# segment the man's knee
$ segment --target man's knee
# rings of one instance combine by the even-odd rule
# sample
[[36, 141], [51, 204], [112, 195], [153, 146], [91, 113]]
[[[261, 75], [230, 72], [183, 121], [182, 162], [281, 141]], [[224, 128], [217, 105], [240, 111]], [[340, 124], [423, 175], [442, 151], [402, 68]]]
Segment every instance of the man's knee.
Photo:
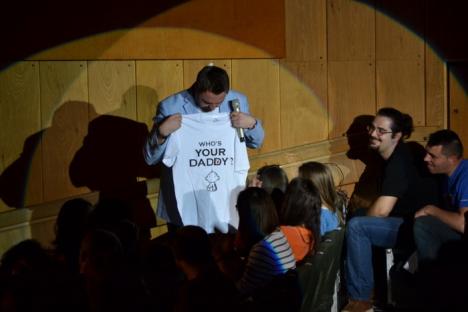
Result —
[[363, 227], [365, 217], [354, 217], [350, 219], [346, 226], [347, 232], [347, 234], [359, 232], [361, 232]]
[[419, 217], [415, 219], [413, 229], [413, 231], [415, 239], [426, 237], [431, 234], [431, 227], [432, 229], [431, 222], [431, 218], [433, 217], [427, 216], [422, 216], [424, 217]]

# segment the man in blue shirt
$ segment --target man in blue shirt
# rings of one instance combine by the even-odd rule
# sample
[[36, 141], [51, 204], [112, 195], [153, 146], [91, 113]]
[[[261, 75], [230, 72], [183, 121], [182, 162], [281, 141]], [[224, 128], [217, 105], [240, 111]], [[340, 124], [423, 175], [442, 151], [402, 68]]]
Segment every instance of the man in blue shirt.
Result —
[[465, 229], [465, 222], [464, 215], [468, 210], [468, 160], [463, 159], [463, 146], [457, 134], [450, 130], [440, 130], [430, 135], [426, 148], [427, 153], [424, 159], [430, 172], [434, 174], [444, 174], [446, 179], [444, 184], [446, 204], [443, 208], [433, 205], [426, 205], [415, 213], [414, 235], [420, 261], [432, 260], [436, 259], [441, 246], [449, 241], [460, 240]]
[[[264, 132], [260, 121], [250, 114], [247, 96], [230, 89], [229, 78], [225, 70], [215, 66], [205, 66], [198, 74], [196, 80], [190, 88], [170, 96], [162, 101], [159, 105], [154, 119], [154, 124], [143, 150], [146, 163], [154, 165], [160, 162], [164, 154], [167, 144], [167, 138], [175, 131], [181, 127], [182, 115], [188, 114], [218, 112], [222, 113], [230, 112], [232, 126], [243, 130], [247, 147], [258, 148], [263, 144]], [[158, 203], [157, 215], [168, 222], [170, 226], [174, 225], [179, 226], [183, 225], [177, 207], [174, 191], [172, 169], [162, 166], [161, 179], [161, 186]], [[231, 104], [232, 100], [238, 100], [240, 108], [239, 112], [232, 111]]]

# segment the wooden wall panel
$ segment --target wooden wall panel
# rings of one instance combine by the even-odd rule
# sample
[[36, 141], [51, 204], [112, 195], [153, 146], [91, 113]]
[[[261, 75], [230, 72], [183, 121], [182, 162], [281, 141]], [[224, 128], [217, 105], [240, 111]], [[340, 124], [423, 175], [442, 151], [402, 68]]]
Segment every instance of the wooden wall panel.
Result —
[[[424, 38], [421, 38], [411, 30], [392, 16], [378, 10], [376, 12], [376, 56], [377, 60], [424, 60]], [[401, 5], [406, 8], [405, 13], [405, 18], [409, 18], [415, 25], [418, 29], [423, 29], [425, 8], [418, 5], [422, 1], [400, 1]]]
[[373, 7], [356, 1], [344, 0], [332, 0], [327, 2], [327, 26], [328, 60], [375, 60], [375, 11]]
[[[285, 49], [285, 33], [284, 0], [199, 0], [195, 1], [145, 1], [129, 4], [121, 1], [105, 3], [112, 6], [111, 10], [103, 4], [81, 11], [79, 16], [56, 0], [30, 14], [58, 16], [69, 23], [62, 23], [60, 32], [45, 33], [45, 30], [54, 29], [55, 19], [41, 20], [41, 25], [34, 24], [35, 18], [28, 18], [27, 12], [23, 12], [24, 23], [18, 29], [31, 29], [31, 33], [45, 37], [51, 43], [60, 43], [55, 47], [45, 46], [49, 48], [33, 57], [37, 59], [46, 60], [66, 60], [95, 59], [106, 60], [124, 59], [128, 60], [161, 59], [242, 58], [257, 58], [284, 57]], [[87, 27], [76, 28], [75, 24], [86, 22]], [[8, 49], [11, 58], [12, 49]], [[100, 33], [89, 33], [93, 30]]]
[[286, 33], [286, 59], [290, 61], [315, 61], [326, 60], [327, 54], [326, 39], [326, 0], [285, 0], [285, 7]]
[[153, 123], [153, 118], [156, 112], [157, 104], [166, 97], [172, 94], [183, 90], [183, 65], [182, 61], [136, 61], [136, 68], [137, 100], [137, 120], [146, 123], [150, 129]]
[[447, 97], [447, 93], [446, 80], [447, 82], [446, 66], [444, 62], [429, 45], [426, 45], [425, 54], [425, 84], [426, 106], [426, 126], [438, 126], [442, 127], [447, 125], [447, 113], [446, 109], [447, 105], [446, 101]]
[[328, 86], [330, 122], [329, 128], [330, 138], [335, 138], [344, 135], [355, 117], [365, 114], [374, 114], [376, 106], [375, 101], [375, 67], [374, 63], [366, 61], [356, 61], [354, 62], [329, 62], [328, 79]]
[[415, 126], [421, 126], [425, 124], [425, 99], [424, 76], [424, 65], [417, 61], [377, 61], [377, 77], [376, 81], [377, 85], [377, 103], [378, 107], [394, 107], [402, 111], [411, 115]]
[[281, 136], [282, 148], [285, 148], [319, 141], [327, 139], [328, 135], [328, 115], [327, 110], [326, 79], [326, 64], [321, 62], [281, 62], [280, 73], [281, 117]]
[[42, 167], [40, 133], [41, 128], [40, 117], [40, 99], [39, 66], [38, 62], [20, 62], [0, 73], [0, 122], [2, 129], [0, 133], [0, 145], [1, 161], [0, 168], [2, 183], [2, 193], [8, 197], [0, 206], [0, 211], [8, 209], [7, 206], [12, 206], [7, 202], [12, 202], [16, 206], [30, 205], [42, 202], [43, 198], [42, 187]]
[[251, 155], [258, 153], [263, 153], [281, 149], [281, 133], [282, 129], [280, 119], [279, 65], [277, 61], [265, 60], [232, 60], [232, 88], [247, 95], [252, 115], [262, 120], [265, 133], [265, 140], [262, 148], [257, 151], [250, 151]]
[[[460, 83], [455, 75], [451, 73], [449, 76], [449, 96], [450, 100], [449, 107], [450, 108], [449, 115], [449, 122], [450, 128], [458, 134], [464, 146], [464, 157], [467, 158], [468, 156], [468, 129], [467, 125], [468, 117], [468, 94], [467, 92]], [[449, 67], [464, 66], [465, 68], [465, 72], [468, 72], [468, 61], [463, 64], [454, 64]]]
[[136, 90], [135, 85], [136, 81], [135, 72], [135, 61], [94, 61], [88, 63], [89, 81], [89, 101], [94, 107], [98, 115], [106, 114], [123, 117], [131, 119], [136, 119]]
[[216, 60], [211, 60], [205, 59], [207, 60], [185, 60], [183, 63], [183, 85], [184, 89], [189, 88], [194, 82], [199, 71], [205, 66], [211, 63], [216, 66], [220, 67], [226, 70], [230, 78], [232, 78], [231, 73], [231, 60], [222, 60], [224, 59]]
[[62, 61], [60, 62], [41, 62], [40, 67], [41, 89], [41, 113], [44, 130], [42, 138], [43, 165], [44, 171], [43, 175], [44, 200], [49, 201], [89, 192], [88, 188], [77, 188], [72, 185], [69, 175], [69, 166], [75, 154], [82, 145], [87, 132], [89, 102], [88, 102], [87, 62]]

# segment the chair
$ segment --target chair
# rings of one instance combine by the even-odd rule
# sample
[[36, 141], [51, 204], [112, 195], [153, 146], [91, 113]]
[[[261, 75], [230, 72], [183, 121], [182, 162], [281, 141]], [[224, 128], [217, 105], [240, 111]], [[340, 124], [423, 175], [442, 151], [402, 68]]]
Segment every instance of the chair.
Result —
[[331, 311], [333, 304], [333, 299], [335, 291], [335, 284], [337, 280], [339, 271], [341, 266], [343, 245], [345, 229], [341, 228], [325, 234], [317, 252], [313, 255], [309, 256], [299, 265], [297, 269], [299, 277], [299, 283], [303, 292], [303, 296], [301, 312], [310, 312]]

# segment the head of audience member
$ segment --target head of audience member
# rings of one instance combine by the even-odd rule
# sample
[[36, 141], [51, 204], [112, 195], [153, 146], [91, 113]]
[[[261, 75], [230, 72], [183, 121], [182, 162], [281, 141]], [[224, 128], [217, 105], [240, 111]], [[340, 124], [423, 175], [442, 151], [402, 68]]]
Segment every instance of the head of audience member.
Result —
[[124, 253], [122, 245], [117, 235], [110, 231], [103, 229], [97, 229], [87, 233], [82, 242], [80, 252], [80, 272], [88, 282], [101, 281], [109, 278], [121, 270], [124, 263]]
[[91, 203], [81, 198], [77, 198], [65, 202], [61, 208], [56, 220], [55, 229], [56, 238], [54, 242], [57, 252], [63, 255], [70, 269], [74, 271], [78, 271], [78, 265], [80, 245], [88, 225], [88, 217], [93, 208]]
[[282, 225], [297, 226], [301, 226], [311, 231], [315, 242], [312, 248], [316, 249], [319, 241], [320, 241], [320, 225], [321, 203], [320, 194], [318, 190], [310, 180], [301, 177], [297, 177], [292, 180], [289, 185], [286, 194], [281, 213], [281, 221]]
[[179, 228], [176, 232], [174, 241], [173, 250], [177, 265], [185, 274], [188, 280], [192, 280], [201, 275], [206, 274], [214, 268], [216, 267], [212, 254], [211, 246], [208, 234], [204, 229], [198, 226], [190, 225]]
[[10, 276], [23, 275], [33, 273], [39, 273], [44, 272], [48, 269], [52, 268], [52, 262], [47, 252], [46, 252], [38, 241], [31, 239], [27, 239], [13, 246], [5, 252], [1, 259], [0, 272], [0, 279]]
[[446, 130], [440, 130], [435, 132], [430, 135], [426, 147], [426, 155], [424, 159], [430, 172], [434, 174], [445, 174], [450, 176], [455, 170], [462, 159], [463, 155], [463, 145], [458, 135], [453, 131], [445, 129]]
[[214, 110], [219, 107], [224, 100], [230, 88], [229, 77], [226, 71], [218, 66], [209, 65], [202, 68], [199, 72], [196, 80], [190, 89], [190, 91], [200, 109], [205, 112], [209, 112]]
[[368, 131], [370, 138], [369, 147], [375, 150], [386, 160], [392, 153], [397, 144], [405, 139], [409, 138], [414, 129], [412, 117], [393, 108], [381, 108], [377, 113], [373, 121], [369, 126]]
[[239, 193], [236, 206], [239, 214], [239, 224], [238, 231], [241, 247], [247, 251], [255, 244], [274, 231], [279, 225], [278, 215], [273, 201], [267, 191], [261, 188], [255, 187], [249, 187]]
[[339, 219], [343, 222], [342, 209], [345, 204], [343, 197], [339, 196], [336, 190], [332, 172], [328, 166], [319, 162], [312, 161], [302, 164], [299, 168], [299, 177], [307, 179], [312, 182], [319, 192], [321, 201], [321, 204], [327, 208], [331, 211], [337, 213]]
[[250, 186], [259, 187], [263, 188], [269, 193], [273, 200], [278, 211], [281, 207], [288, 184], [288, 178], [284, 170], [278, 165], [267, 165], [262, 167], [257, 170], [257, 174], [252, 179]]
[[260, 187], [266, 190], [270, 195], [276, 189], [280, 190], [281, 192], [285, 193], [286, 189], [288, 185], [288, 178], [284, 170], [278, 165], [267, 165], [258, 169], [256, 175], [252, 181], [251, 186], [255, 186]]

